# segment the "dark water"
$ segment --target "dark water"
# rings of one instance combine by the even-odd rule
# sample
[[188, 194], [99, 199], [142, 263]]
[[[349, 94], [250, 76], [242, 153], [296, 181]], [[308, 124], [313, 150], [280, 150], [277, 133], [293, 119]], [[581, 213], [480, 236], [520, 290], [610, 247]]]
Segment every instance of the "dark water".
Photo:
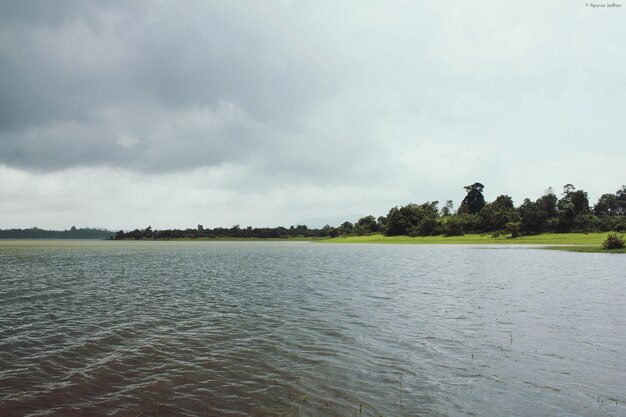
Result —
[[174, 242], [0, 242], [0, 416], [496, 416], [626, 416], [626, 256], [556, 252], [533, 249], [403, 245], [333, 245], [306, 243]]

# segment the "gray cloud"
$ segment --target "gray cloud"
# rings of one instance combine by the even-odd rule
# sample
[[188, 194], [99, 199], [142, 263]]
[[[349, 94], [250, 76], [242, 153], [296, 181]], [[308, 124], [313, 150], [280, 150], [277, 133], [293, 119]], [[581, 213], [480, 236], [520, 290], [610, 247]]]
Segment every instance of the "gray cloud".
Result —
[[[580, 161], [593, 152], [591, 172], [621, 163], [626, 129], [620, 118], [626, 92], [626, 77], [616, 69], [626, 65], [626, 38], [619, 11], [593, 11], [572, 3], [535, 1], [498, 5], [490, 1], [397, 3], [381, 6], [359, 2], [226, 2], [72, 1], [0, 2], [0, 165], [41, 174], [79, 168], [120, 168], [143, 174], [175, 173], [207, 167], [239, 167], [245, 174], [223, 186], [244, 191], [253, 187], [289, 187], [295, 185], [376, 188], [381, 195], [442, 199], [462, 191], [463, 184], [478, 180], [504, 192], [534, 195], [549, 185], [575, 181], [580, 168], [562, 161]], [[609, 192], [620, 185], [615, 173], [606, 173], [595, 186]], [[514, 170], [524, 168], [527, 181]]]
[[[66, 2], [49, 14], [45, 8], [35, 15], [19, 5], [12, 11], [4, 4], [6, 25], [1, 29], [0, 62], [2, 68], [0, 114], [1, 163], [31, 169], [55, 169], [80, 165], [101, 164], [119, 165], [142, 170], [164, 170], [215, 164], [249, 156], [286, 130], [297, 133], [299, 120], [321, 92], [322, 84], [313, 67], [308, 67], [297, 51], [284, 47], [259, 27], [239, 21], [238, 10], [221, 9], [199, 1], [191, 11], [173, 3], [124, 8], [110, 4], [103, 10], [99, 3]], [[134, 136], [135, 146], [118, 147], [123, 136]]]

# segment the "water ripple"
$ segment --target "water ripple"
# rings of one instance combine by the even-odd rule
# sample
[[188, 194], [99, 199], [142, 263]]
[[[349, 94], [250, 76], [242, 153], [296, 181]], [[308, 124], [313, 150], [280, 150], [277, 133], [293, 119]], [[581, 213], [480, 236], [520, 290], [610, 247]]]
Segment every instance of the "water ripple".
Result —
[[0, 416], [15, 416], [368, 416], [575, 415], [586, 416], [626, 415], [626, 337], [625, 262], [623, 257], [541, 251], [516, 248], [504, 251], [455, 246], [325, 245], [304, 243], [162, 242], [43, 242], [18, 245], [0, 242]]

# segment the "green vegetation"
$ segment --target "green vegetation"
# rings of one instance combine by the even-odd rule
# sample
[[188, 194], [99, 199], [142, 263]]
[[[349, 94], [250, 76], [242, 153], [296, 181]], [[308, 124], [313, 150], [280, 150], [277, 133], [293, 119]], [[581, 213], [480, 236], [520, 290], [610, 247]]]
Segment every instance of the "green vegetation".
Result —
[[544, 233], [546, 234], [523, 236], [516, 238], [502, 235], [494, 237], [490, 235], [478, 234], [469, 234], [461, 236], [418, 236], [414, 237], [406, 236], [387, 236], [380, 234], [375, 234], [367, 236], [346, 236], [329, 239], [321, 240], [321, 242], [328, 243], [360, 243], [403, 244], [499, 244], [532, 245], [595, 245], [599, 248], [604, 239], [607, 237], [608, 233]]
[[587, 192], [577, 189], [571, 184], [565, 184], [560, 199], [550, 187], [536, 200], [525, 199], [517, 208], [509, 195], [499, 195], [491, 202], [486, 201], [483, 194], [485, 186], [478, 182], [465, 186], [466, 195], [455, 213], [453, 201], [448, 200], [440, 210], [438, 201], [430, 201], [420, 204], [413, 203], [392, 207], [386, 215], [377, 218], [372, 215], [363, 216], [354, 223], [347, 221], [336, 227], [327, 225], [320, 229], [311, 229], [304, 225], [287, 227], [264, 228], [240, 227], [205, 229], [201, 224], [195, 229], [154, 230], [150, 227], [126, 232], [122, 231], [116, 232], [115, 239], [223, 239], [291, 239], [310, 240], [327, 238], [329, 242], [406, 243], [502, 243], [556, 245], [597, 245], [598, 250], [610, 231], [626, 232], [626, 185], [614, 193], [603, 194], [594, 206], [590, 206]]
[[325, 243], [364, 243], [387, 244], [468, 244], [491, 245], [526, 245], [540, 247], [544, 249], [591, 253], [626, 253], [626, 249], [606, 249], [602, 247], [602, 243], [610, 235], [607, 233], [546, 233], [538, 235], [523, 236], [516, 238], [502, 235], [498, 236], [471, 234], [460, 236], [418, 236], [414, 237], [408, 236], [387, 236], [380, 234], [375, 234], [367, 236], [346, 236], [320, 240]]
[[259, 240], [278, 240], [291, 239], [310, 240], [328, 236], [326, 228], [322, 229], [310, 229], [305, 225], [292, 226], [289, 228], [282, 227], [270, 228], [254, 228], [250, 227], [242, 228], [238, 225], [228, 228], [223, 228], [205, 229], [201, 224], [195, 229], [185, 229], [153, 230], [150, 226], [143, 230], [136, 229], [129, 232], [120, 231], [116, 233], [114, 239], [119, 240], [129, 239], [140, 240], [146, 239], [165, 240], [173, 239], [180, 240], [213, 240], [217, 239], [222, 240], [240, 240], [244, 239], [248, 240], [252, 239]]
[[606, 239], [602, 244], [603, 249], [623, 249], [624, 247], [624, 237], [623, 235], [613, 234], [609, 234]]
[[284, 236], [286, 237], [272, 238], [241, 237], [200, 237], [194, 238], [190, 237], [174, 238], [170, 240], [185, 241], [310, 241], [325, 240], [329, 238], [321, 237], [314, 237], [292, 236]]
[[107, 230], [92, 228], [82, 228], [78, 229], [73, 226], [68, 230], [61, 231], [43, 230], [36, 227], [28, 229], [16, 229], [0, 230], [0, 239], [111, 239], [116, 233]]
[[[235, 225], [229, 228], [219, 227], [208, 229], [199, 224], [197, 228], [154, 230], [150, 227], [128, 231], [119, 231], [115, 233], [99, 229], [72, 229], [63, 231], [52, 231], [35, 228], [23, 229], [0, 230], [0, 239], [103, 239], [128, 240], [239, 240], [244, 239], [267, 240], [291, 240], [340, 239], [353, 242], [400, 243], [488, 243], [590, 244], [586, 242], [572, 242], [572, 233], [583, 233], [591, 235], [609, 232], [626, 232], [626, 185], [615, 192], [602, 194], [595, 205], [591, 206], [586, 192], [576, 188], [571, 184], [565, 184], [560, 199], [550, 187], [535, 202], [527, 198], [517, 208], [509, 195], [499, 195], [491, 202], [486, 201], [483, 194], [485, 186], [478, 182], [464, 187], [466, 195], [455, 213], [453, 201], [447, 200], [441, 209], [438, 201], [430, 201], [420, 204], [413, 203], [392, 207], [386, 216], [367, 215], [354, 222], [346, 221], [336, 227], [327, 225], [320, 229], [309, 228], [305, 225], [257, 228]], [[607, 248], [619, 249], [616, 241], [609, 241]], [[602, 241], [592, 243], [601, 245]]]

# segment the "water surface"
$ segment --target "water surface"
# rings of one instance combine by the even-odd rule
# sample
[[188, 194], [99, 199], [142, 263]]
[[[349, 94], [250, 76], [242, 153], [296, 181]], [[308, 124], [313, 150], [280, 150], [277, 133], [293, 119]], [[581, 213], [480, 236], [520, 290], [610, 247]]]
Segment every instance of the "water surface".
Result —
[[329, 245], [304, 242], [0, 242], [0, 416], [408, 416], [626, 416], [626, 257], [621, 255], [572, 253], [523, 248], [411, 245]]

